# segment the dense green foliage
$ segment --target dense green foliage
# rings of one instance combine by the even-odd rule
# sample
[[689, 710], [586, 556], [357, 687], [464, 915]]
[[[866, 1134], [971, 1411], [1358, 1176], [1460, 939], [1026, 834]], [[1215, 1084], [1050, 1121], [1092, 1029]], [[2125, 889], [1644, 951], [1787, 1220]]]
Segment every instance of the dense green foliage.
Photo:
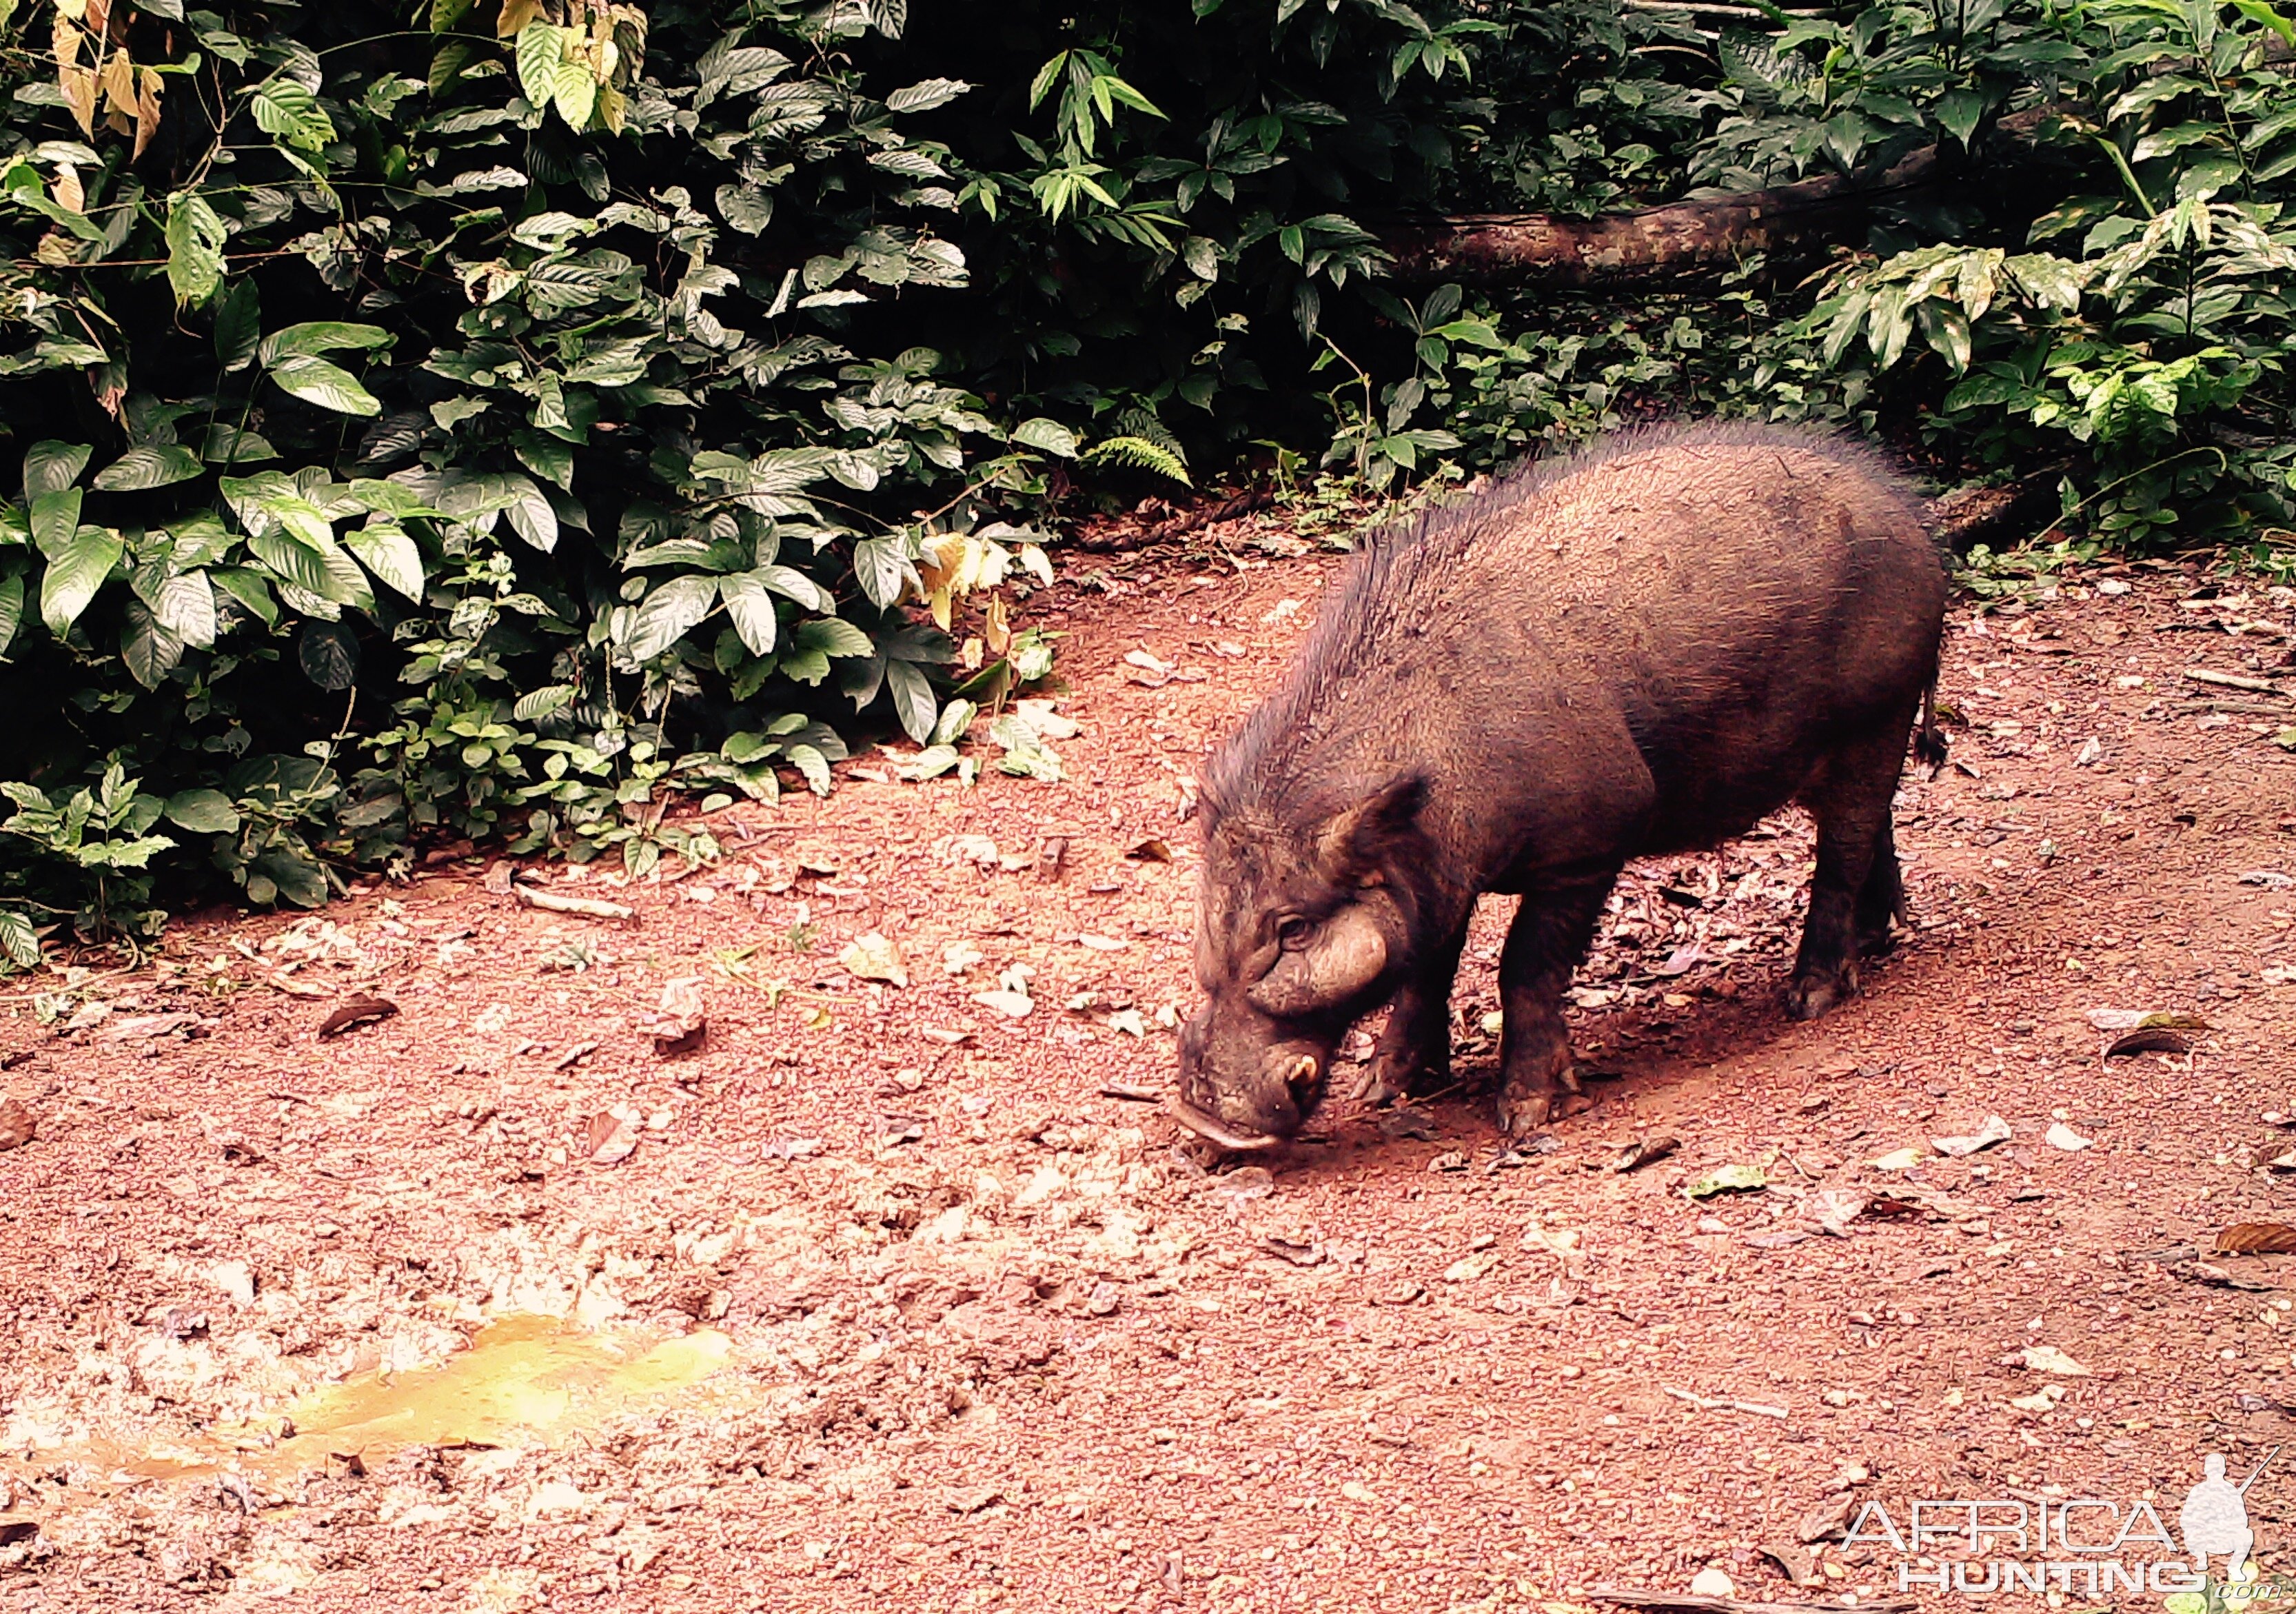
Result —
[[[2296, 99], [2276, 55], [2296, 34], [2263, 0], [1941, 0], [1727, 20], [1611, 0], [1163, 0], [1144, 6], [459, 0], [186, 8], [185, 0], [0, 0], [11, 98], [0, 105], [0, 255], [7, 258], [0, 411], [23, 473], [0, 524], [0, 692], [33, 718], [0, 740], [0, 949], [29, 962], [35, 926], [135, 935], [204, 882], [299, 904], [434, 832], [628, 862], [713, 848], [664, 818], [669, 793], [823, 788], [854, 724], [915, 742], [904, 770], [1058, 774], [1057, 759], [995, 704], [1050, 668], [1051, 646], [1014, 622], [1064, 518], [1258, 459], [1289, 482], [1313, 465], [1365, 487], [1490, 465], [1651, 408], [1744, 410], [1877, 430], [1949, 465], [2062, 475], [2069, 522], [2112, 541], [2271, 537], [2288, 491], [2284, 197], [2296, 170]], [[1948, 180], [1875, 211], [1869, 237], [1813, 284], [1748, 262], [1722, 285], [1658, 295], [1482, 298], [1394, 280], [1382, 231], [1436, 210], [1596, 210], [1887, 163], [1935, 144]]]

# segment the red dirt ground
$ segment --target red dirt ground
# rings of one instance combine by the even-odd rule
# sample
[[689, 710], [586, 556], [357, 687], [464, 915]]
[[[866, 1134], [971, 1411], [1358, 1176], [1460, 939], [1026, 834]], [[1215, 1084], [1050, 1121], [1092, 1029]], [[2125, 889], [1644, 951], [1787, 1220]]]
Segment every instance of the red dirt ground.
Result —
[[[1677, 1591], [1714, 1565], [1749, 1599], [1894, 1597], [1887, 1552], [1819, 1539], [1796, 1587], [1763, 1547], [1839, 1530], [1843, 1502], [1982, 1495], [2156, 1497], [2165, 1519], [2216, 1451], [2242, 1476], [2287, 1427], [2288, 1257], [2211, 1254], [2222, 1227], [2290, 1215], [2296, 760], [2276, 746], [2285, 697], [2189, 679], [2194, 667], [2286, 687], [2292, 601], [2181, 566], [2089, 572], [2024, 615], [1954, 613], [1945, 676], [1956, 766], [1905, 786], [1899, 824], [1918, 927], [1847, 1009], [1805, 1027], [1777, 1010], [1810, 847], [1791, 821], [1712, 856], [1633, 870], [1577, 992], [1576, 1030], [1595, 1107], [1508, 1152], [1472, 1093], [1383, 1116], [1337, 1099], [1290, 1155], [1235, 1167], [1109, 1085], [1153, 1090], [1170, 1075], [1168, 1016], [1190, 998], [1188, 776], [1298, 642], [1337, 557], [1274, 555], [1233, 527], [1184, 556], [1080, 561], [1046, 609], [1062, 625], [1066, 782], [894, 783], [887, 758], [863, 758], [832, 796], [718, 813], [718, 866], [621, 890], [603, 870], [533, 869], [544, 889], [630, 902], [628, 926], [521, 908], [471, 860], [362, 890], [323, 913], [179, 924], [152, 969], [73, 975], [22, 987], [0, 1026], [1, 1083], [39, 1127], [0, 1167], [0, 1609], [625, 1610], [1581, 1608], [1603, 1589]], [[724, 1369], [693, 1387], [617, 1395], [575, 1373], [522, 1437], [457, 1404], [414, 1439], [287, 1428], [328, 1384], [414, 1387], [491, 1320], [528, 1313], [609, 1355], [672, 1338]], [[1457, 1001], [1463, 1076], [1488, 1075], [1497, 903], [1472, 942]], [[2190, 1049], [2103, 1059], [2096, 1009], [2191, 1011]], [[697, 1052], [658, 1056], [646, 1029], [668, 981], [701, 976], [709, 1030]], [[1981, 1153], [1892, 1171], [1870, 1163], [1999, 1116], [2013, 1137]], [[2268, 1566], [2290, 1553], [2296, 1463], [2249, 1494]], [[906, 958], [907, 986], [854, 980], [839, 954], [873, 930]], [[1684, 1190], [1724, 1165], [1763, 1165], [1769, 1187], [1693, 1201]], [[321, 1041], [329, 1010], [363, 992], [401, 1012]], [[1015, 1018], [975, 998], [1021, 965], [1029, 1011]], [[1621, 1148], [1666, 1136], [1672, 1157], [1619, 1173]], [[1025, 865], [1052, 836], [1067, 843], [1057, 880]], [[1160, 837], [1174, 862], [1126, 856]]]

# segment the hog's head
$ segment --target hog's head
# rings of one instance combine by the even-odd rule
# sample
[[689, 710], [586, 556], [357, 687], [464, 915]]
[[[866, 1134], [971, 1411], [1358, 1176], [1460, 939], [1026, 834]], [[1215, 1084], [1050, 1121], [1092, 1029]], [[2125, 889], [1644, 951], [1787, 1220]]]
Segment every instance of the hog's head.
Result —
[[1399, 776], [1338, 805], [1299, 813], [1297, 823], [1277, 822], [1258, 812], [1207, 810], [1205, 855], [1200, 893], [1194, 968], [1206, 1001], [1180, 1035], [1180, 1091], [1170, 1110], [1184, 1124], [1231, 1149], [1271, 1148], [1295, 1134], [1323, 1098], [1332, 1055], [1352, 1022], [1387, 1001], [1400, 983], [1412, 954], [1428, 848], [1416, 825], [1427, 783], [1414, 773]]

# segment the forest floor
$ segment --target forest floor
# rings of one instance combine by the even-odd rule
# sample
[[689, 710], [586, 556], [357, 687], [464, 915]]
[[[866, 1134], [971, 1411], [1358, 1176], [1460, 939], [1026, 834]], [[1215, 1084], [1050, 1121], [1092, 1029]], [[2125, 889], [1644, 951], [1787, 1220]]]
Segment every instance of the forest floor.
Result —
[[[1900, 798], [1915, 928], [1849, 1006], [1809, 1026], [1779, 1011], [1811, 850], [1794, 819], [1707, 856], [1631, 869], [1573, 999], [1593, 1107], [1508, 1149], [1472, 1091], [1384, 1114], [1335, 1099], [1287, 1154], [1224, 1160], [1141, 1099], [1171, 1080], [1174, 1015], [1191, 1000], [1192, 773], [1295, 647], [1341, 558], [1242, 523], [1152, 556], [1080, 558], [1031, 615], [1065, 630], [1054, 737], [1067, 779], [901, 784], [882, 753], [845, 767], [836, 793], [713, 814], [722, 862], [646, 884], [564, 866], [521, 869], [533, 891], [627, 903], [628, 923], [526, 907], [488, 859], [446, 857], [312, 914], [190, 918], [145, 968], [17, 983], [0, 1023], [0, 1088], [37, 1128], [0, 1165], [0, 1610], [1582, 1610], [1610, 1591], [1678, 1593], [1716, 1569], [1748, 1600], [1888, 1602], [1901, 1554], [1843, 1524], [1873, 1501], [1903, 1530], [1915, 1499], [2144, 1499], [2170, 1525], [2210, 1453], [2239, 1480], [2289, 1431], [2292, 1256], [2216, 1252], [2226, 1226], [2295, 1220], [2296, 761], [2275, 742], [2290, 718], [2292, 601], [2185, 564], [2087, 569], [2020, 613], [1953, 612], [1944, 674], [1954, 762]], [[1457, 997], [1461, 1075], [1488, 1076], [1501, 904], [1478, 921]], [[2296, 1568], [2296, 1460], [2246, 1495], [2267, 1568]], [[2179, 1011], [2202, 1022], [2108, 1058], [2112, 1011]], [[707, 1027], [690, 1051], [657, 1049], [663, 999], [690, 1010], [696, 981]], [[330, 1014], [365, 997], [398, 1010], [323, 1036]]]

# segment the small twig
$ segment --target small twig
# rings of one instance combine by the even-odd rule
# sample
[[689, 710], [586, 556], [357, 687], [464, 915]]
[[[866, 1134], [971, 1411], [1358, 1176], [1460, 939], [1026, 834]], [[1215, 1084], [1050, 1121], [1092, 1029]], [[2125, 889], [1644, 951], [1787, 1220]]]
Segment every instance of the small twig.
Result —
[[1627, 1592], [1596, 1592], [1587, 1594], [1591, 1602], [1634, 1608], [1684, 1611], [1687, 1614], [1909, 1614], [1916, 1606], [1912, 1599], [1880, 1599], [1851, 1604], [1833, 1602], [1783, 1602], [1686, 1593]]
[[1161, 1093], [1160, 1089], [1116, 1081], [1111, 1081], [1103, 1084], [1099, 1091], [1102, 1096], [1133, 1101], [1153, 1103], [1160, 1100]]
[[2183, 676], [2190, 681], [2248, 692], [2285, 697], [2284, 691], [2271, 680], [2243, 675], [2227, 673], [2202, 668], [2183, 669]]
[[1707, 1397], [1673, 1386], [1660, 1386], [1665, 1394], [1691, 1404], [1703, 1411], [1725, 1410], [1784, 1420], [1788, 1416], [1788, 1410], [1783, 1407], [1726, 1397]]
[[551, 892], [538, 891], [519, 885], [513, 885], [512, 893], [521, 903], [544, 911], [626, 922], [636, 918], [636, 910], [627, 905], [594, 899], [568, 896]]

